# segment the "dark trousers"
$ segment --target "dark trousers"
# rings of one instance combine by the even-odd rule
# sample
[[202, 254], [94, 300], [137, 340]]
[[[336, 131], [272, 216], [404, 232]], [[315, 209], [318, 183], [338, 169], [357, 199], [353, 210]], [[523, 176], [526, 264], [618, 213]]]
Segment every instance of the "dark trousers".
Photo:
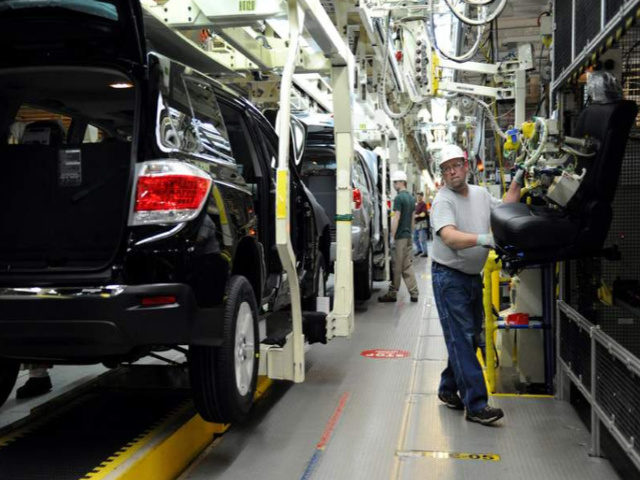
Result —
[[482, 300], [482, 283], [480, 275], [469, 275], [433, 262], [432, 267], [432, 276], [434, 296], [448, 351], [448, 363], [441, 375], [439, 392], [458, 392], [467, 410], [471, 412], [477, 412], [486, 406], [488, 397], [482, 369], [476, 356], [479, 338], [482, 331], [484, 316]]

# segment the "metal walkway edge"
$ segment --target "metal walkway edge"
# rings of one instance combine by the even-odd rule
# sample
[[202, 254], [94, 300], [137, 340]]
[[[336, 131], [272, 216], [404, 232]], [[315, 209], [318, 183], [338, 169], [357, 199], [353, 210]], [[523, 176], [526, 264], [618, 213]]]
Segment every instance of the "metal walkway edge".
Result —
[[[191, 401], [184, 367], [150, 366], [133, 366], [105, 374], [95, 381], [48, 403], [37, 409], [28, 417], [0, 430], [0, 480], [55, 480], [142, 479], [167, 480], [176, 478], [202, 450], [212, 442], [215, 436], [223, 433], [231, 426], [206, 422], [196, 413]], [[270, 380], [260, 377], [255, 398], [262, 397], [271, 384]]]

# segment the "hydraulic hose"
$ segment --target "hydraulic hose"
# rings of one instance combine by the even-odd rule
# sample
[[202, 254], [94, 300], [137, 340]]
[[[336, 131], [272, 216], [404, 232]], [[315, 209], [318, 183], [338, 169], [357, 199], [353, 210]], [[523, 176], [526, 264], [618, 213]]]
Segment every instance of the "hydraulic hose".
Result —
[[490, 107], [483, 101], [475, 97], [468, 95], [461, 95], [462, 97], [467, 98], [477, 104], [481, 106], [485, 111], [486, 116], [489, 118], [491, 125], [493, 129], [502, 139], [507, 140], [508, 136], [501, 129], [497, 122], [496, 118], [491, 111]]
[[533, 165], [537, 162], [543, 151], [548, 137], [548, 131], [547, 126], [543, 119], [539, 117], [535, 117], [535, 121], [536, 125], [540, 125], [542, 132], [536, 149], [531, 155], [529, 159], [525, 161], [524, 165], [526, 169], [527, 168]]
[[475, 26], [482, 26], [492, 22], [494, 20], [501, 14], [505, 6], [506, 6], [507, 0], [501, 0], [501, 2], [498, 6], [489, 17], [482, 19], [471, 19], [456, 10], [451, 0], [445, 0], [445, 2], [453, 14], [462, 22], [468, 25]]
[[435, 27], [433, 5], [433, 0], [429, 0], [430, 21], [429, 25], [425, 24], [425, 30], [427, 31], [433, 45], [438, 53], [442, 56], [452, 61], [459, 63], [468, 61], [475, 56], [479, 48], [481, 39], [486, 29], [486, 25], [482, 25], [478, 27], [476, 39], [473, 45], [465, 54], [457, 56], [449, 54], [440, 49], [435, 33]]
[[464, 0], [465, 3], [469, 5], [478, 6], [485, 6], [491, 4], [495, 2], [495, 0]]

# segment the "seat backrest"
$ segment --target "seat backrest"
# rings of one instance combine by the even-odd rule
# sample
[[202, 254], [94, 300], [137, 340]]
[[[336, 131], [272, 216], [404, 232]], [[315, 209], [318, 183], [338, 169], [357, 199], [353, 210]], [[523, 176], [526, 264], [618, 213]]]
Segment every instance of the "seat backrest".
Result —
[[578, 191], [567, 207], [572, 212], [582, 212], [587, 204], [594, 201], [610, 204], [614, 198], [629, 133], [635, 119], [638, 109], [635, 102], [627, 100], [620, 100], [615, 102], [604, 104], [593, 104], [584, 109], [579, 116], [573, 136], [580, 138], [587, 136], [599, 141], [599, 147], [594, 157], [586, 158], [579, 158], [577, 172], [586, 167], [587, 173]]
[[26, 126], [20, 144], [38, 144], [58, 147], [64, 143], [65, 135], [64, 128], [60, 122], [55, 120], [43, 120], [30, 123]]
[[587, 169], [583, 182], [568, 206], [569, 211], [578, 221], [580, 225], [575, 244], [571, 247], [573, 254], [578, 256], [597, 253], [602, 247], [608, 234], [612, 217], [611, 205], [615, 195], [629, 133], [635, 119], [638, 108], [634, 101], [620, 100], [615, 102], [604, 104], [592, 104], [580, 114], [573, 136], [581, 138], [587, 135], [600, 143], [595, 156], [588, 158], [579, 158], [577, 172], [583, 168]]

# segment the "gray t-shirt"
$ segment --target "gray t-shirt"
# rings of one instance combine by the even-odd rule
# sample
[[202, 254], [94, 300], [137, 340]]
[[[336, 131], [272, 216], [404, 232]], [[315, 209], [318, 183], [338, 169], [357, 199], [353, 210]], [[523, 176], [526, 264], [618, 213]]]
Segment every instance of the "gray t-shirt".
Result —
[[490, 232], [490, 214], [492, 209], [502, 202], [490, 195], [487, 189], [473, 185], [469, 185], [469, 191], [466, 197], [451, 190], [445, 186], [439, 190], [433, 202], [431, 214], [431, 222], [434, 234], [432, 259], [441, 264], [468, 274], [477, 274], [481, 272], [487, 258], [489, 250], [480, 246], [459, 250], [455, 250], [447, 246], [440, 237], [439, 232], [442, 228], [448, 225], [455, 226], [459, 231], [478, 234]]

